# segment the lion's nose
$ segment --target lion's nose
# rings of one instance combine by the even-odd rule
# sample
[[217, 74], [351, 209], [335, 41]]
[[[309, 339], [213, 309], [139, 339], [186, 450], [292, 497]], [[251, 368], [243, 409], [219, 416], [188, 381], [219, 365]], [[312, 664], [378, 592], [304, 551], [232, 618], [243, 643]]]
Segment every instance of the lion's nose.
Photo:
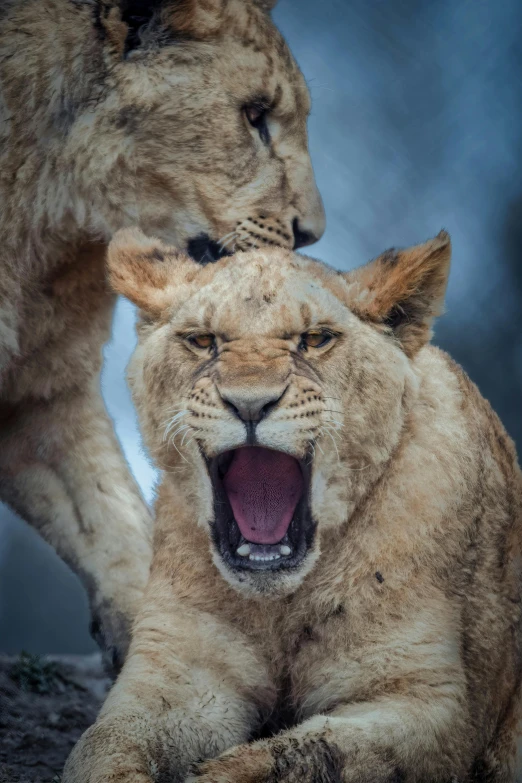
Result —
[[319, 240], [323, 234], [325, 226], [324, 213], [323, 212], [316, 220], [311, 219], [305, 221], [294, 218], [292, 225], [294, 237], [294, 250], [313, 244]]
[[268, 391], [262, 394], [249, 394], [243, 390], [227, 390], [221, 392], [221, 396], [224, 402], [231, 411], [242, 421], [246, 424], [257, 423], [266, 417], [282, 398], [287, 388], [280, 390], [280, 389]]

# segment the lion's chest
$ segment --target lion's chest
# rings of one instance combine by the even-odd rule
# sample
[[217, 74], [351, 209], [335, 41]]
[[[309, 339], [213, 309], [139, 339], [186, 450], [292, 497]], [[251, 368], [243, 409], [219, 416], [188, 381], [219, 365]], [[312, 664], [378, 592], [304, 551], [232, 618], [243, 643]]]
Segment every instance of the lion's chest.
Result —
[[[309, 601], [307, 606], [298, 609], [290, 603], [281, 612], [277, 620], [266, 626], [258, 624], [252, 638], [255, 648], [262, 647], [270, 678], [275, 687], [277, 699], [263, 733], [273, 733], [318, 713], [334, 709], [337, 704], [357, 699], [370, 673], [365, 664], [364, 650], [372, 630], [372, 617], [381, 616], [377, 621], [381, 626], [383, 607], [382, 595], [373, 595], [367, 584], [363, 590], [354, 589], [350, 596], [340, 593], [338, 602], [332, 602], [329, 608], [320, 610]], [[380, 612], [374, 611], [378, 604]]]

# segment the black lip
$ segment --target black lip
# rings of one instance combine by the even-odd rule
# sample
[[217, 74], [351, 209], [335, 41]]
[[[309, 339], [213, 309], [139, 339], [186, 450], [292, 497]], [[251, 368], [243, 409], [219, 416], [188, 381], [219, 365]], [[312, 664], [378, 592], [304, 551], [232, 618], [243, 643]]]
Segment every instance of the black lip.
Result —
[[224, 256], [231, 255], [231, 253], [225, 249], [215, 241], [210, 238], [208, 234], [203, 233], [190, 239], [187, 244], [187, 251], [194, 261], [203, 265], [210, 263], [214, 263]]
[[305, 482], [305, 491], [296, 508], [294, 517], [282, 542], [291, 544], [293, 551], [292, 555], [269, 561], [256, 561], [236, 554], [237, 549], [243, 539], [222, 483], [223, 469], [232, 457], [233, 451], [227, 451], [211, 459], [205, 458], [213, 490], [214, 512], [214, 520], [211, 524], [211, 532], [214, 545], [226, 565], [233, 571], [268, 572], [280, 572], [294, 569], [301, 565], [313, 543], [316, 526], [311, 514], [310, 495], [311, 473], [312, 468], [310, 455], [299, 462]]

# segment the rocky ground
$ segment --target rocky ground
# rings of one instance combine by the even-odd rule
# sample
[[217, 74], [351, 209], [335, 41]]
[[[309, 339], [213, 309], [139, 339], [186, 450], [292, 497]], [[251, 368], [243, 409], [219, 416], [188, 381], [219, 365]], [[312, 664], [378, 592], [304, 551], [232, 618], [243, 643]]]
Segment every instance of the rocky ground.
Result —
[[0, 656], [0, 783], [58, 783], [64, 763], [72, 747], [82, 733], [94, 720], [110, 683], [103, 670], [100, 656], [50, 656], [42, 659], [23, 654], [19, 657]]

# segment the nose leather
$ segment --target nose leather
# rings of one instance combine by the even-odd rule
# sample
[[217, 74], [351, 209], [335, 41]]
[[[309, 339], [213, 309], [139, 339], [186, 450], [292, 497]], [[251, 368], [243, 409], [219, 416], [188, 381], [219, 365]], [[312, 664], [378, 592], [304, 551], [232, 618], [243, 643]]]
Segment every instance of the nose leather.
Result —
[[249, 393], [245, 389], [230, 390], [221, 393], [222, 398], [225, 403], [237, 417], [247, 424], [253, 423], [257, 423], [266, 417], [277, 404], [284, 394], [287, 388], [283, 389], [276, 389], [268, 391], [262, 394]]
[[297, 218], [295, 218], [292, 225], [294, 237], [294, 250], [303, 247], [313, 244], [320, 238], [314, 234], [312, 230], [306, 230], [302, 227]]

